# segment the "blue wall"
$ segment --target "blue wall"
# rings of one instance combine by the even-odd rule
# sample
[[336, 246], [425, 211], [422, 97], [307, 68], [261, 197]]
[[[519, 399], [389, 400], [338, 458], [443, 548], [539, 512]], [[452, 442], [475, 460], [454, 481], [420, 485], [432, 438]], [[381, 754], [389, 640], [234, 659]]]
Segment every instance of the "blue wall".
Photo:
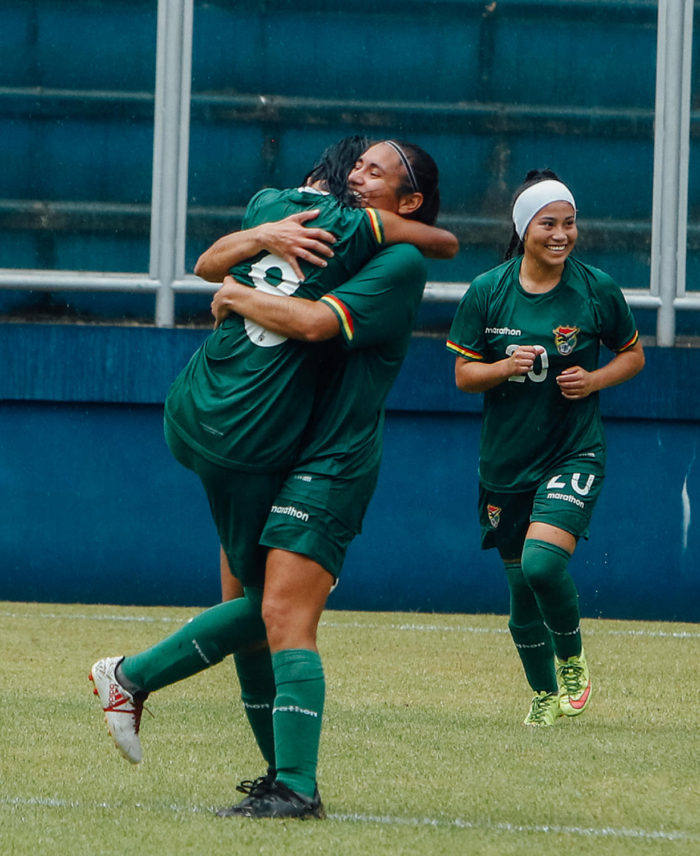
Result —
[[[172, 460], [162, 438], [162, 401], [172, 378], [206, 334], [200, 330], [165, 330], [153, 328], [4, 324], [0, 334], [0, 600], [209, 605], [217, 600], [217, 543], [204, 495], [195, 477]], [[460, 394], [453, 386], [453, 361], [438, 338], [416, 337], [390, 401], [381, 478], [361, 535], [351, 546], [341, 582], [329, 605], [340, 609], [507, 612], [507, 595], [495, 551], [480, 552], [475, 506], [480, 397]], [[700, 620], [700, 466], [696, 460], [700, 433], [700, 349], [647, 349], [647, 368], [636, 380], [603, 394], [609, 444], [608, 480], [594, 518], [590, 542], [582, 543], [572, 561], [585, 616]]]

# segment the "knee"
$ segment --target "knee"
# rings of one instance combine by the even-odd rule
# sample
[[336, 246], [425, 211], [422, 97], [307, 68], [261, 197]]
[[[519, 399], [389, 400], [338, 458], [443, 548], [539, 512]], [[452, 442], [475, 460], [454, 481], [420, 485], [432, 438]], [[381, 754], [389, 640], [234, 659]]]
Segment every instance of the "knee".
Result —
[[535, 592], [543, 591], [557, 585], [566, 572], [570, 554], [562, 548], [549, 543], [532, 539], [527, 539], [524, 546], [521, 561], [522, 573], [530, 588]]
[[273, 648], [280, 637], [284, 636], [289, 620], [289, 613], [288, 606], [283, 599], [274, 595], [265, 594], [262, 605], [262, 616], [265, 626], [268, 641]]

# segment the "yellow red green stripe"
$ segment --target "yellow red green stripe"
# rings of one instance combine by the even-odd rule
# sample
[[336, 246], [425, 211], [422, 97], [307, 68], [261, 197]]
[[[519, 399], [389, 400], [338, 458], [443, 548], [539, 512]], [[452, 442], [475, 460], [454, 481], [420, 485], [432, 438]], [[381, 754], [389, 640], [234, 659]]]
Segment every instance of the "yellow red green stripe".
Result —
[[450, 340], [448, 340], [446, 344], [448, 349], [467, 359], [479, 360], [483, 360], [483, 356], [475, 351], [465, 348]]
[[369, 217], [376, 241], [380, 244], [383, 243], [383, 235], [381, 223], [381, 220], [377, 211], [372, 208], [366, 208], [365, 210]]
[[634, 335], [628, 342], [618, 349], [617, 353], [620, 353], [626, 350], [635, 345], [639, 338], [639, 334], [636, 330]]
[[342, 329], [346, 339], [352, 341], [354, 334], [354, 328], [352, 318], [346, 306], [338, 299], [331, 294], [327, 294], [319, 299], [328, 305], [335, 311], [339, 318]]

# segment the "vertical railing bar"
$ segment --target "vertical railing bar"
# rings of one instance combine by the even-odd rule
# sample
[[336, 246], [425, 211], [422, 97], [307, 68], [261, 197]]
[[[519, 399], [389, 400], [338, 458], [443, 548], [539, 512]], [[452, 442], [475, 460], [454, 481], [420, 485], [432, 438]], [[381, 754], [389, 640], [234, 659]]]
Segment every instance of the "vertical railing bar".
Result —
[[684, 293], [685, 287], [690, 106], [690, 55], [692, 48], [692, 0], [659, 0], [658, 10], [657, 57], [651, 259], [651, 294], [662, 298], [657, 315], [657, 344], [664, 347], [674, 346], [676, 312], [674, 304], [675, 295]]
[[173, 282], [184, 275], [189, 135], [189, 109], [190, 103], [193, 0], [158, 0], [158, 11], [152, 201], [149, 277], [159, 282], [156, 300], [155, 322], [157, 326], [173, 327], [175, 315]]

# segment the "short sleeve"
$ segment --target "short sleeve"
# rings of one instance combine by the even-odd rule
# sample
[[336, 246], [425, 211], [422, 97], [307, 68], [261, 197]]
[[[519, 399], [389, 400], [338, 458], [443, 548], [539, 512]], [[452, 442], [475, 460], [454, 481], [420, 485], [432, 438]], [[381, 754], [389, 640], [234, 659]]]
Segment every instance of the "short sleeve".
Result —
[[637, 327], [631, 310], [625, 299], [621, 290], [610, 276], [603, 274], [600, 278], [598, 284], [598, 299], [600, 315], [601, 339], [602, 343], [613, 352], [620, 353], [630, 348], [637, 342], [639, 337]]
[[423, 256], [415, 247], [400, 244], [387, 247], [366, 264], [354, 277], [321, 298], [336, 314], [340, 322], [341, 334], [347, 347], [354, 349], [373, 346], [386, 341], [412, 328], [421, 300], [427, 277], [426, 265]]
[[486, 344], [484, 336], [485, 322], [485, 292], [481, 284], [480, 278], [477, 277], [460, 302], [454, 317], [446, 344], [447, 349], [456, 355], [468, 360], [483, 360], [485, 356]]

